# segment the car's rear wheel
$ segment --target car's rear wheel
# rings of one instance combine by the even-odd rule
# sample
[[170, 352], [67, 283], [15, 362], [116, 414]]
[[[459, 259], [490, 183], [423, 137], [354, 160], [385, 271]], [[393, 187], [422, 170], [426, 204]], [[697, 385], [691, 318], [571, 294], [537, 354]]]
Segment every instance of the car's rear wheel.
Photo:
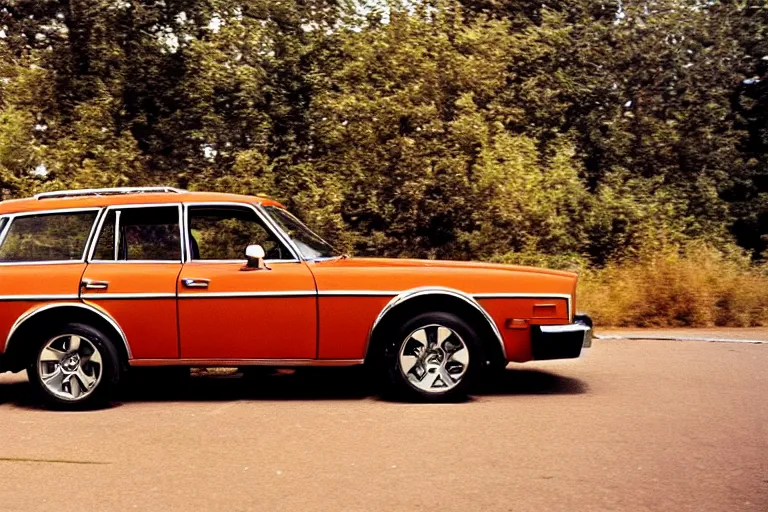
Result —
[[84, 409], [102, 406], [108, 401], [120, 375], [119, 357], [113, 343], [101, 332], [87, 325], [76, 323], [71, 323], [43, 337], [32, 363], [28, 369], [30, 383], [42, 399], [50, 405], [62, 409]]
[[392, 340], [385, 350], [384, 363], [390, 389], [400, 397], [408, 400], [429, 401], [449, 401], [459, 399], [465, 396], [482, 363], [482, 349], [477, 336], [472, 328], [460, 318], [452, 314], [443, 312], [431, 312], [418, 315], [402, 324], [392, 335]]

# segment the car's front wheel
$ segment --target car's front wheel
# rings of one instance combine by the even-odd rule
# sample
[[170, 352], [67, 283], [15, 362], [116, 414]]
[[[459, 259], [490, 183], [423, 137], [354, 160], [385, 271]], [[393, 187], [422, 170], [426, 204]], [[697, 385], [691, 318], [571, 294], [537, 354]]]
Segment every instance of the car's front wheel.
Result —
[[477, 336], [471, 327], [461, 319], [453, 314], [442, 312], [431, 312], [417, 315], [404, 323], [396, 330], [386, 350], [385, 359], [386, 370], [390, 386], [400, 397], [411, 400], [430, 401], [451, 401], [465, 396], [469, 387], [482, 363], [482, 350]]
[[108, 400], [120, 374], [119, 358], [117, 352], [109, 338], [96, 329], [83, 324], [71, 323], [43, 337], [34, 359], [28, 370], [29, 379], [31, 384], [41, 398], [50, 405], [63, 409], [86, 409], [104, 405]]

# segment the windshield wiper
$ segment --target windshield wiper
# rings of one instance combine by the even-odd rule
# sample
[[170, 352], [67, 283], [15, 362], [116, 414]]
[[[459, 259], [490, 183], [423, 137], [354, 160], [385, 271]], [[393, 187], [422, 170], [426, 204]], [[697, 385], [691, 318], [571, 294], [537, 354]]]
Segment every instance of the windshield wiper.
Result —
[[350, 258], [350, 255], [345, 253], [345, 254], [340, 255], [336, 256], [332, 256], [313, 258], [311, 261], [319, 263], [323, 262], [332, 261], [337, 261], [346, 259]]

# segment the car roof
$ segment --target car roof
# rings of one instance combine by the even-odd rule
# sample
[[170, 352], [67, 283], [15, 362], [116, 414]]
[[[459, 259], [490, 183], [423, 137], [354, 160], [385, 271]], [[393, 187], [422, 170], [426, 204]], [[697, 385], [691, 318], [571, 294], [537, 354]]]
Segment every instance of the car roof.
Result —
[[225, 193], [205, 192], [196, 192], [167, 188], [157, 189], [100, 189], [84, 191], [65, 191], [54, 193], [41, 194], [32, 198], [17, 199], [0, 202], [0, 215], [18, 213], [78, 208], [92, 208], [119, 205], [153, 204], [207, 202], [218, 203], [233, 202], [237, 203], [260, 204], [266, 206], [274, 206], [285, 208], [282, 204], [266, 196], [251, 196]]

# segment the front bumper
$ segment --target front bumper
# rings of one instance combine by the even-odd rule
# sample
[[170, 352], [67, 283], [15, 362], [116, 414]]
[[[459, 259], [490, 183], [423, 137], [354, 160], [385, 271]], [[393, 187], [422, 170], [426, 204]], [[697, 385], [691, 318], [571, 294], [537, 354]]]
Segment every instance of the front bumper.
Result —
[[538, 360], [566, 359], [579, 357], [583, 348], [590, 348], [592, 339], [592, 333], [591, 320], [589, 324], [577, 320], [576, 324], [531, 326], [531, 339], [533, 359]]

